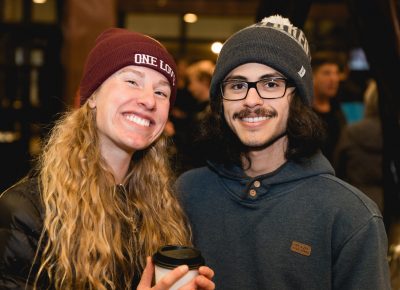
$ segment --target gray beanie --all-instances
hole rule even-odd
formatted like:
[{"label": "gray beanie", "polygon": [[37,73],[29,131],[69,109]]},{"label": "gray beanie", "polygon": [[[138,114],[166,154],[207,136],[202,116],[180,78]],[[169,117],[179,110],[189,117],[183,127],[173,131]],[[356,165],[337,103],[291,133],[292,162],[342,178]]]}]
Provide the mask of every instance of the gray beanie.
[{"label": "gray beanie", "polygon": [[312,72],[310,63],[311,59],[308,43],[303,31],[291,24],[289,20],[278,15],[274,15],[241,30],[231,36],[224,44],[217,60],[215,69],[210,88],[210,97],[212,105],[221,97],[220,84],[229,73],[235,68],[246,63],[259,63],[264,64],[278,71],[295,84],[297,90],[304,103],[310,105],[313,95]]}]

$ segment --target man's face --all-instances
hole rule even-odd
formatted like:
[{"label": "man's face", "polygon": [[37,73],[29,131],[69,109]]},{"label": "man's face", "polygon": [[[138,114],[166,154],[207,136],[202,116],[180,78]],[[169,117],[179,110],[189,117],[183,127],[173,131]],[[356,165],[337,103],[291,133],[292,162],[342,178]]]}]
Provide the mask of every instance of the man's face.
[{"label": "man's face", "polygon": [[326,63],[317,68],[313,73],[314,83],[314,93],[317,98],[331,98],[336,96],[338,89],[340,80],[339,69],[338,65],[333,63]]},{"label": "man's face", "polygon": [[[225,118],[227,123],[244,145],[257,149],[274,145],[279,138],[285,133],[286,129],[290,102],[293,88],[287,88],[285,95],[281,98],[275,99],[262,99],[258,94],[255,88],[250,88],[245,99],[236,101],[223,100],[223,106]],[[225,80],[232,80],[236,79],[254,82],[267,77],[285,77],[277,71],[265,65],[257,63],[248,63],[237,67],[229,73]],[[283,151],[287,148],[282,148],[281,147]]]}]

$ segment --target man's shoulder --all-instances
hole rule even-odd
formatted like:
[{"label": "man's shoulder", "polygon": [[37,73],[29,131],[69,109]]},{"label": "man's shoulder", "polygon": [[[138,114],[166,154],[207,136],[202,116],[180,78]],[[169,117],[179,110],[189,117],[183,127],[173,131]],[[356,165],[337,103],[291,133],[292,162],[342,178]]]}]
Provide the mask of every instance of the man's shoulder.
[{"label": "man's shoulder", "polygon": [[332,201],[332,202],[341,204],[341,208],[344,209],[348,208],[350,212],[356,211],[360,215],[363,211],[366,216],[373,216],[382,217],[381,213],[375,202],[370,199],[367,195],[357,188],[343,180],[335,176],[328,174],[321,174],[320,177],[320,186],[324,187],[326,195],[325,197],[326,202]]},{"label": "man's shoulder", "polygon": [[187,197],[192,195],[196,196],[199,191],[204,193],[207,189],[211,190],[215,188],[217,182],[218,175],[208,167],[199,167],[201,168],[192,169],[184,173],[177,179],[176,184],[176,189],[179,194]]},{"label": "man's shoulder", "polygon": [[205,166],[203,167],[201,167],[189,170],[181,174],[178,178],[177,183],[179,184],[188,182],[199,181],[199,183],[202,179],[212,175],[215,174],[209,167]]}]

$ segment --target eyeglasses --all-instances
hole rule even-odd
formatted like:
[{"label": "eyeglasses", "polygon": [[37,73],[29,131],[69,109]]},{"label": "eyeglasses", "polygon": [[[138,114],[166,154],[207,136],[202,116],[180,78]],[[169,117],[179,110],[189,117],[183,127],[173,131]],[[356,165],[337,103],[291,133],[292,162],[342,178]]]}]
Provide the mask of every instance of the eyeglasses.
[{"label": "eyeglasses", "polygon": [[255,88],[259,96],[263,99],[274,99],[281,98],[285,95],[287,87],[295,87],[292,83],[286,79],[282,77],[270,77],[261,79],[255,82],[250,82],[242,80],[237,80],[233,79],[222,82],[221,87],[221,91],[223,99],[231,101],[236,101],[245,99],[247,96],[250,88]]}]

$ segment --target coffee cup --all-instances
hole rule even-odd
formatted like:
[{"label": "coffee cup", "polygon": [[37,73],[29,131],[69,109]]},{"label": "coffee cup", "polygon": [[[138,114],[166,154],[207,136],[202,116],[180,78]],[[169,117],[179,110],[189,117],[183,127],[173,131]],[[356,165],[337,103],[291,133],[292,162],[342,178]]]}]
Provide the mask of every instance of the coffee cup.
[{"label": "coffee cup", "polygon": [[153,262],[155,266],[155,279],[157,284],[162,278],[165,275],[175,268],[181,265],[187,265],[189,268],[189,272],[184,275],[184,276],[171,286],[170,290],[177,290],[198,275],[198,268],[206,263],[199,250],[195,248],[186,246],[172,245],[167,245],[160,248],[153,256]]}]

